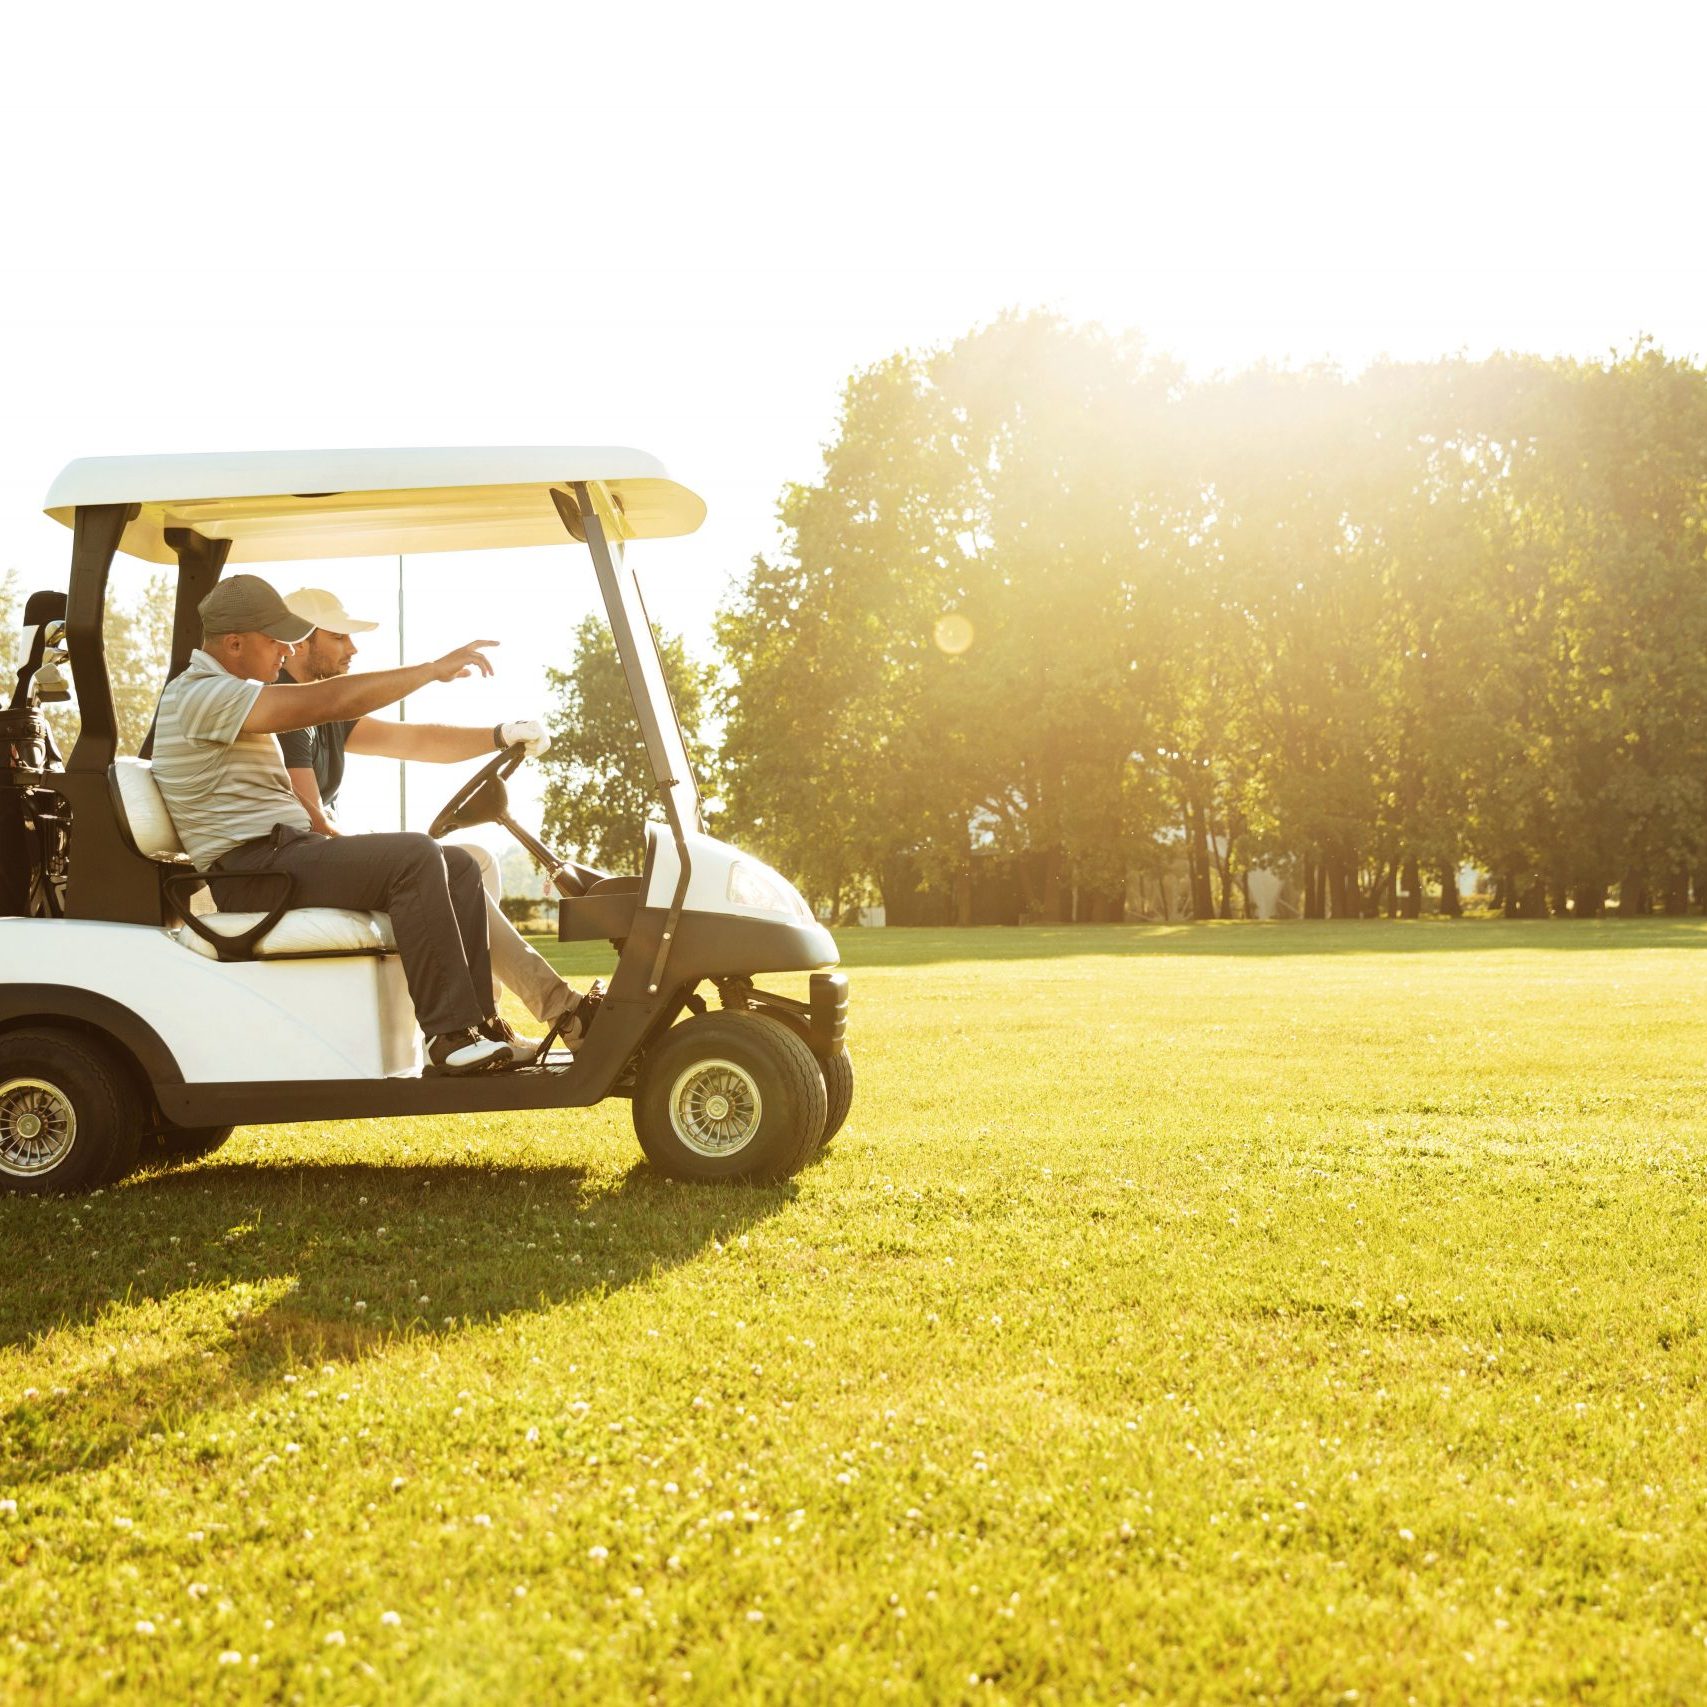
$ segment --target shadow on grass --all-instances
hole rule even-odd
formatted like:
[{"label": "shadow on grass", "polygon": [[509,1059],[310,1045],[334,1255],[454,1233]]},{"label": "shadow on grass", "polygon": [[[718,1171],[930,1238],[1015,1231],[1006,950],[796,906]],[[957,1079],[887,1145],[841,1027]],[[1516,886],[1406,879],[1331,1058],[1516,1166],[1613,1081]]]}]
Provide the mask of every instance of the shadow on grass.
[{"label": "shadow on grass", "polygon": [[992,962],[1084,957],[1258,957],[1434,954],[1484,950],[1603,951],[1641,949],[1707,949],[1707,920],[1678,918],[1522,921],[1488,919],[1450,920],[1433,918],[1415,921],[1214,921],[1202,923],[945,928],[847,929],[836,934],[844,970],[965,961]]},{"label": "shadow on grass", "polygon": [[11,1273],[31,1279],[0,1294],[0,1349],[40,1342],[43,1389],[11,1400],[0,1416],[0,1480],[38,1483],[106,1462],[151,1432],[178,1430],[203,1409],[248,1403],[292,1367],[361,1359],[408,1335],[448,1335],[468,1326],[611,1294],[699,1256],[781,1210],[796,1195],[793,1185],[739,1185],[710,1189],[673,1185],[639,1165],[614,1185],[577,1167],[316,1165],[294,1161],[286,1165],[207,1165],[140,1176],[95,1200],[12,1202],[0,1218]]}]

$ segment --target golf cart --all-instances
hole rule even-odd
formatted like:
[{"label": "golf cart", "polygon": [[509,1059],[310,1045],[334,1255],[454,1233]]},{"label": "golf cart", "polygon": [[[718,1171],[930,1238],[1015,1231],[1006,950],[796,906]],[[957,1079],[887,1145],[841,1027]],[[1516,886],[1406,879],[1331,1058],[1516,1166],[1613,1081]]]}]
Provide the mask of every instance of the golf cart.
[{"label": "golf cart", "polygon": [[[81,1191],[107,1184],[150,1156],[205,1156],[238,1125],[589,1106],[613,1094],[630,1098],[639,1143],[653,1166],[679,1179],[783,1178],[798,1170],[843,1123],[852,1097],[852,1070],[844,1043],[846,989],[833,940],[782,876],[703,832],[701,801],[626,542],[692,533],[706,507],[650,457],[630,449],[548,448],[257,453],[79,460],[61,472],[45,508],[74,533],[68,594],[35,594],[25,612],[31,632],[5,731],[0,789],[0,916],[0,1190]],[[560,859],[512,819],[504,785],[526,756],[519,746],[498,754],[458,789],[430,827],[434,837],[487,821],[506,825],[548,872],[559,898],[559,939],[611,942],[619,955],[608,991],[573,1054],[558,1049],[507,1072],[464,1078],[424,1074],[419,1030],[386,914],[290,906],[290,876],[271,874],[278,895],[267,913],[223,912],[184,852],[143,752],[121,756],[102,634],[108,575],[117,551],[178,570],[168,679],[184,670],[201,635],[197,607],[228,565],[549,544],[571,536],[590,552],[664,820],[646,822],[639,876],[611,874]],[[67,655],[81,713],[80,736],[61,764],[38,711]],[[810,972],[805,1002],[755,987],[759,974]]]}]

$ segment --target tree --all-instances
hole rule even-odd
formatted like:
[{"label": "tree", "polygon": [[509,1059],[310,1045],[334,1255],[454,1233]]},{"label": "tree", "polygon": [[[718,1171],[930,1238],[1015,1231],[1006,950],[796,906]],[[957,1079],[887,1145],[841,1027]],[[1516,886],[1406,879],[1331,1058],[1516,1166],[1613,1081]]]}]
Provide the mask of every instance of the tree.
[{"label": "tree", "polygon": [[[602,616],[586,617],[577,631],[573,659],[566,671],[547,671],[553,701],[548,716],[553,745],[539,762],[545,771],[544,824],[546,842],[569,848],[586,862],[615,872],[638,873],[643,850],[642,825],[646,819],[662,820],[663,815],[634,708],[610,631]],[[712,773],[711,754],[700,730],[713,671],[690,660],[679,637],[659,636],[664,670],[695,770],[705,789]]]},{"label": "tree", "polygon": [[1361,376],[1259,369],[1191,388],[1126,340],[1035,314],[1006,317],[938,351],[894,356],[851,379],[819,479],[783,496],[784,551],[755,563],[719,617],[729,806],[736,826],[821,901],[880,892],[894,923],[969,921],[980,873],[1003,861],[1036,918],[1118,918],[1127,876],[1184,861],[1196,916],[1233,915],[1255,860],[1294,874],[1309,916],[1417,915],[1431,875],[1450,913],[1466,857],[1496,872],[1510,910],[1596,912],[1613,884],[1623,913],[1685,906],[1707,849],[1707,375],[1646,345],[1599,365],[1516,356],[1375,366]]}]

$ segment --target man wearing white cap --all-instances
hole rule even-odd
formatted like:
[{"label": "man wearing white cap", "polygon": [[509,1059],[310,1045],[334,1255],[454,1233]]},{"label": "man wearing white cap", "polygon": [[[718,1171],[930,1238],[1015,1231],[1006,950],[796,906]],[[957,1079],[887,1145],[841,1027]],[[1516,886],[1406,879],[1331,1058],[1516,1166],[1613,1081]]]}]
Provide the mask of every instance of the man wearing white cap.
[{"label": "man wearing white cap", "polygon": [[[279,739],[290,780],[316,831],[338,835],[330,815],[343,777],[345,751],[404,760],[455,763],[524,743],[530,757],[546,752],[550,739],[539,721],[521,720],[483,727],[385,721],[371,715],[284,734]],[[493,983],[509,986],[538,1021],[549,1027],[567,1014],[562,1040],[572,1049],[585,1030],[575,1011],[583,1000],[517,932],[497,904],[500,885],[496,859],[479,844],[459,843],[480,867],[486,894]],[[314,633],[285,660],[279,680],[300,683],[329,680],[347,673],[358,649],[351,635],[373,631],[379,624],[349,615],[334,594],[307,587],[286,595],[285,604],[294,615],[314,624]],[[497,1026],[517,1061],[532,1059],[539,1040],[520,1037],[501,1019]]]}]

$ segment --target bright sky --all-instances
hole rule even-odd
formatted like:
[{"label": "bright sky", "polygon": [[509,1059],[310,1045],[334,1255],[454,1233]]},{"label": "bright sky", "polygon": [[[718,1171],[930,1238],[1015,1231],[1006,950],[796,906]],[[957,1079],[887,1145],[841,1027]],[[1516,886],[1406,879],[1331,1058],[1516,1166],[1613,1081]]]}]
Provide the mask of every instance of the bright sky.
[{"label": "bright sky", "polygon": [[[897,349],[947,341],[1008,307],[1042,306],[1142,332],[1202,375],[1262,358],[1342,362],[1507,348],[1598,355],[1647,331],[1674,355],[1707,352],[1707,230],[1699,216],[1701,14],[1657,5],[1216,6],[744,5],[415,7],[296,0],[287,8],[160,3],[21,8],[9,17],[0,106],[6,204],[0,558],[31,586],[62,584],[70,537],[38,511],[61,464],[80,455],[311,446],[610,443],[650,449],[711,505],[700,535],[635,548],[653,616],[703,650],[728,578],[774,541],[774,503],[785,482],[813,478],[848,373]],[[410,702],[410,715],[482,724],[535,710],[591,593],[584,553],[550,550],[408,561],[410,654],[489,634],[504,640],[496,682],[439,687]],[[280,568],[281,591],[312,578],[390,622],[397,564]],[[343,816],[354,829],[396,825],[396,771],[372,759],[352,763]],[[455,778],[411,766],[410,819],[422,824]],[[387,626],[366,661],[395,662],[396,628]]]}]

